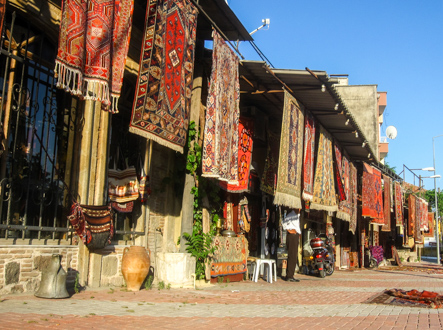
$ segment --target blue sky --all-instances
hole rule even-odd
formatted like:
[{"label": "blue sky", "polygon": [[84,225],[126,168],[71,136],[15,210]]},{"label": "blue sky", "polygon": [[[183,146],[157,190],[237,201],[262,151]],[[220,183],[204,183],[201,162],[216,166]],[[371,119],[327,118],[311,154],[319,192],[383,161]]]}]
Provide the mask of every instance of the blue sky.
[{"label": "blue sky", "polygon": [[[261,25],[262,19],[267,18],[271,20],[269,30],[261,30],[253,35],[256,44],[276,68],[324,70],[330,74],[348,74],[350,85],[378,84],[378,91],[387,91],[387,104],[382,132],[383,136],[387,126],[394,125],[398,131],[397,139],[390,141],[387,163],[396,168],[397,173],[402,172],[403,164],[412,169],[433,166],[432,138],[443,133],[443,0],[402,0],[340,1],[320,0],[314,1],[280,0],[271,1],[257,0],[228,0],[228,4],[249,32]],[[443,136],[435,139],[436,170],[443,178]],[[248,43],[240,43],[240,51],[247,60],[261,60]],[[433,179],[424,179],[425,188],[434,189]],[[417,175],[430,176],[432,172],[415,171]],[[443,188],[443,179],[437,179],[437,186]],[[413,176],[408,174],[405,181],[412,182]]]}]

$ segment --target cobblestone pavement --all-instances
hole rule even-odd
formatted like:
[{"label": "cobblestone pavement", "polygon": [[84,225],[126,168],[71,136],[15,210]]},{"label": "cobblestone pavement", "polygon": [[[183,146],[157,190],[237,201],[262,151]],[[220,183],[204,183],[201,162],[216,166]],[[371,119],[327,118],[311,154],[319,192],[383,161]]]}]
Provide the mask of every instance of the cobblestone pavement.
[{"label": "cobblestone pavement", "polygon": [[363,303],[370,297],[387,289],[393,288],[427,290],[443,294],[443,273],[431,268],[422,267],[419,271],[397,271],[391,268],[387,269],[348,271],[337,271],[330,277],[323,279],[314,276],[296,275],[301,281],[296,283],[279,280],[271,284],[261,280],[257,283],[247,281],[235,283],[218,284],[195,289],[157,289],[128,292],[120,288],[104,288],[97,290],[88,289],[65,299],[43,299],[35,297],[31,294],[15,294],[0,297],[0,329],[36,329],[40,328],[75,329],[221,329],[231,328],[305,329],[309,327],[322,329],[443,329],[443,309],[437,309],[371,304]]}]

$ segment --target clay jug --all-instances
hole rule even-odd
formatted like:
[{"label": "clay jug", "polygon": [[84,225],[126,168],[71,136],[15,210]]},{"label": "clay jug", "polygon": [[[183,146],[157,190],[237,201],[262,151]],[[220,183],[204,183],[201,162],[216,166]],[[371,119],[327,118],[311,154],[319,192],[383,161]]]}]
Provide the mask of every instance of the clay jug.
[{"label": "clay jug", "polygon": [[140,246],[132,246],[130,247],[126,247],[123,252],[122,263],[121,270],[127,286],[127,290],[132,291],[139,291],[141,286],[147,275],[149,271],[150,265],[150,250]]}]

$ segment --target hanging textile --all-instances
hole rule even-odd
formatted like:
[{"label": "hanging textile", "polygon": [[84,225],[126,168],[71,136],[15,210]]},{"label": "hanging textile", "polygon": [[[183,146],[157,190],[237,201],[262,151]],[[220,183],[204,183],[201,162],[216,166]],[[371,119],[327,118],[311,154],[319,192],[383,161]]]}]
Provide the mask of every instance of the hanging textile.
[{"label": "hanging textile", "polygon": [[3,31],[4,19],[6,11],[6,0],[0,0],[0,40],[2,36]]},{"label": "hanging textile", "polygon": [[267,194],[274,195],[275,193],[277,182],[277,177],[279,157],[279,150],[280,144],[278,136],[269,131],[268,132],[268,138],[267,155],[263,172],[261,180],[260,189]]},{"label": "hanging textile", "polygon": [[207,105],[205,131],[202,164],[202,176],[216,178],[222,181],[226,181],[230,184],[238,184],[238,141],[239,109],[239,81],[238,68],[239,62],[238,58],[215,30],[214,33],[212,61],[212,69],[207,101]]},{"label": "hanging textile", "polygon": [[345,199],[339,202],[338,211],[336,217],[346,221],[350,221],[352,214],[352,196],[350,184],[350,163],[347,157],[343,155],[341,163],[341,173],[340,175],[342,183],[344,195]]},{"label": "hanging textile", "polygon": [[56,86],[83,98],[101,102],[103,109],[115,113],[119,111],[117,106],[120,95],[132,24],[133,0],[63,0],[58,49],[54,74],[57,79]]},{"label": "hanging textile", "polygon": [[434,213],[432,212],[428,212],[428,229],[424,234],[425,237],[433,238],[434,236],[434,226],[435,228]]},{"label": "hanging textile", "polygon": [[183,153],[183,148],[186,142],[189,122],[190,106],[197,18],[198,13],[194,5],[188,0],[149,0],[146,16],[140,62],[136,91],[129,131],[150,139],[173,150]]},{"label": "hanging textile", "polygon": [[337,194],[340,202],[346,200],[346,197],[344,189],[344,185],[342,175],[342,154],[341,150],[335,142],[334,144],[334,167],[335,185],[337,189]]},{"label": "hanging textile", "polygon": [[357,204],[358,200],[357,187],[358,183],[357,182],[357,170],[354,164],[350,162],[350,180],[351,202],[351,211],[352,209],[349,226],[349,231],[350,231],[354,234],[355,234],[357,226]]},{"label": "hanging textile", "polygon": [[408,217],[408,236],[413,237],[415,237],[415,220],[416,214],[415,210],[416,206],[416,199],[415,195],[411,194],[410,194],[408,198],[408,210],[409,208]]},{"label": "hanging textile", "polygon": [[364,163],[363,171],[362,194],[362,216],[372,218],[372,223],[381,225],[384,223],[383,204],[382,193],[381,176],[381,172],[365,163]]},{"label": "hanging textile", "polygon": [[277,186],[274,200],[274,204],[281,205],[296,209],[301,209],[301,195],[302,177],[301,177],[303,154],[304,113],[295,98],[285,91],[285,96],[281,132],[277,181]]},{"label": "hanging textile", "polygon": [[415,200],[415,232],[414,239],[415,237],[415,242],[420,244],[421,243],[423,242],[423,237],[421,229],[420,231],[420,226],[422,215],[423,208],[421,206],[421,199],[418,197],[416,197]]},{"label": "hanging textile", "polygon": [[383,179],[384,185],[383,184],[384,210],[384,223],[380,231],[389,232],[391,231],[391,179],[388,175],[383,175]]},{"label": "hanging textile", "polygon": [[221,188],[229,192],[238,193],[244,192],[249,190],[249,186],[250,168],[252,155],[253,145],[253,134],[254,120],[250,118],[240,117],[239,124],[239,131],[238,164],[238,185],[229,184],[225,181],[219,181]]},{"label": "hanging textile", "polygon": [[395,210],[396,222],[396,226],[403,226],[403,196],[402,189],[400,183],[396,181],[395,184]]},{"label": "hanging textile", "polygon": [[313,195],[314,166],[315,150],[315,139],[316,125],[313,117],[308,111],[305,114],[304,147],[303,174],[303,191],[302,196],[303,200],[308,201],[312,201]]},{"label": "hanging textile", "polygon": [[420,230],[423,232],[428,230],[427,224],[428,220],[428,202],[421,198],[420,199],[420,205],[421,211],[420,216]]},{"label": "hanging textile", "polygon": [[318,146],[317,161],[315,173],[313,198],[311,206],[312,209],[323,210],[330,212],[337,211],[337,202],[335,194],[333,160],[332,139],[329,133],[320,124],[319,128],[320,134]]},{"label": "hanging textile", "polygon": [[395,196],[395,224],[398,228],[399,227],[403,226],[403,194],[400,183],[396,181],[395,182],[394,186],[395,192],[394,190]]}]

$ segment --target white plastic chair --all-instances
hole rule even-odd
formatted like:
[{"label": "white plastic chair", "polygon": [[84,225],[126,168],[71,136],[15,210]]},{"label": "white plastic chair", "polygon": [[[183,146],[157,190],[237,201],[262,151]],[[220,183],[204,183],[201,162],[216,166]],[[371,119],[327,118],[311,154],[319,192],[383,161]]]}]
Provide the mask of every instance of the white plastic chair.
[{"label": "white plastic chair", "polygon": [[267,265],[267,274],[266,278],[267,282],[272,283],[273,281],[273,276],[275,282],[277,281],[276,262],[275,260],[271,259],[262,259],[256,258],[255,263],[253,275],[253,281],[257,283],[261,267],[263,264],[264,272],[266,268],[264,266]]}]

